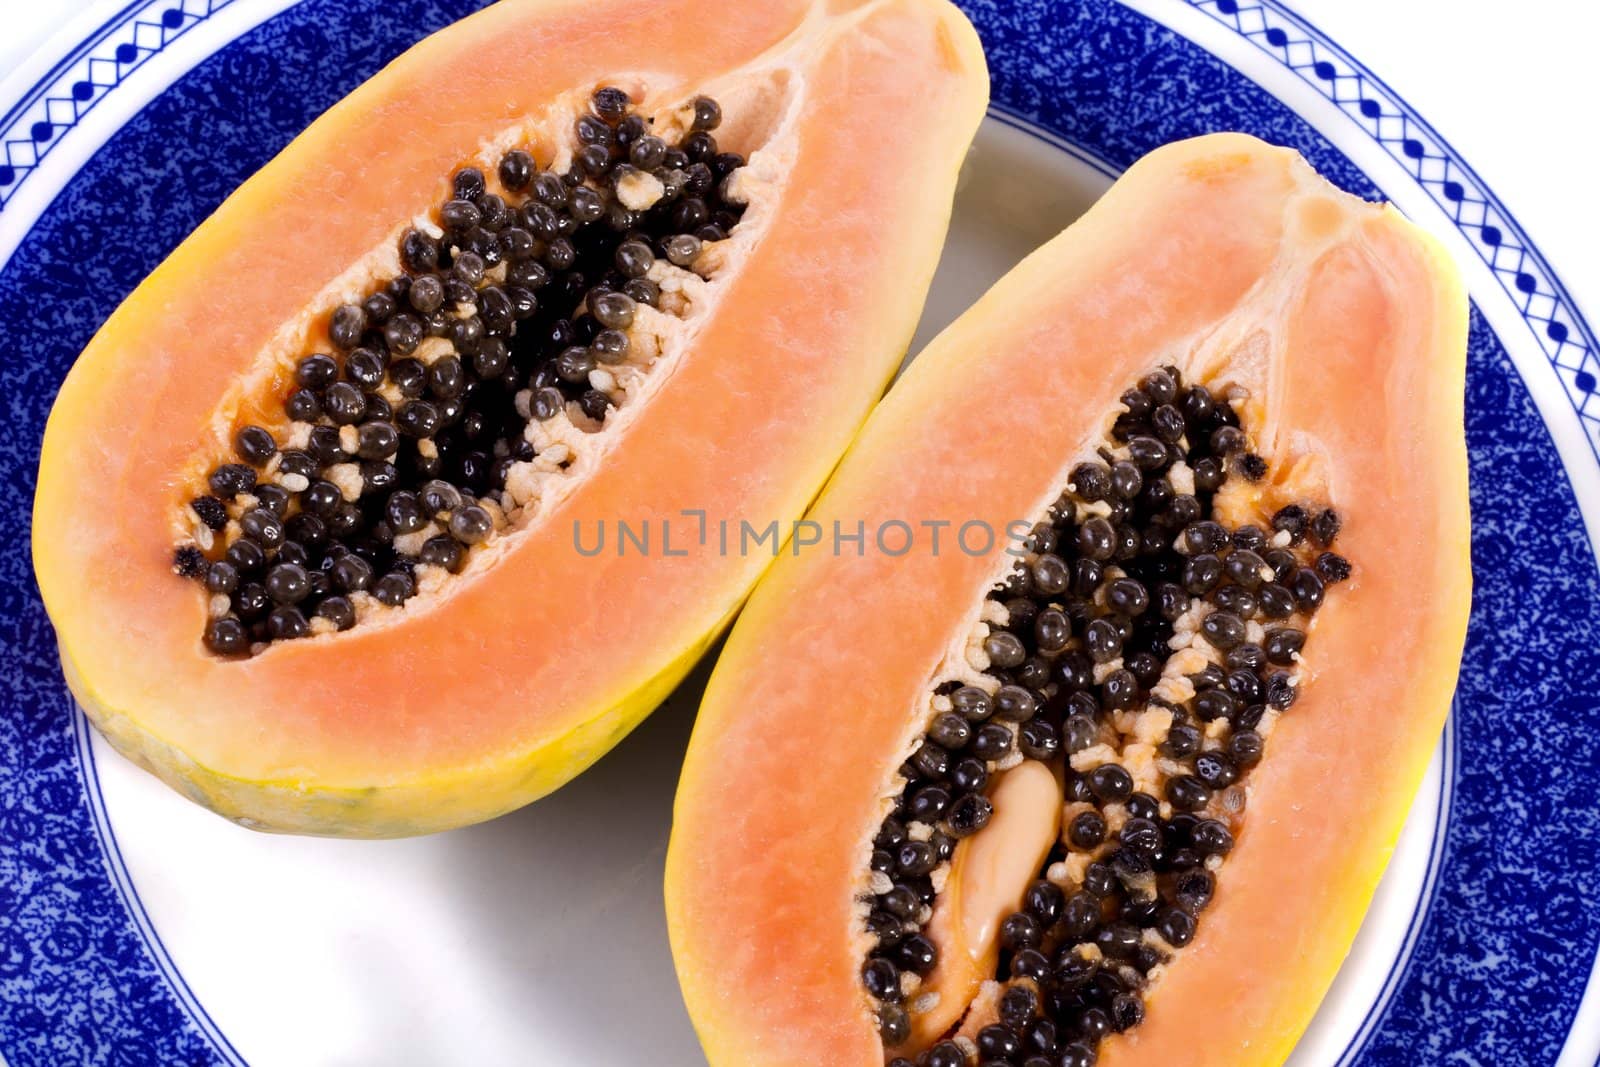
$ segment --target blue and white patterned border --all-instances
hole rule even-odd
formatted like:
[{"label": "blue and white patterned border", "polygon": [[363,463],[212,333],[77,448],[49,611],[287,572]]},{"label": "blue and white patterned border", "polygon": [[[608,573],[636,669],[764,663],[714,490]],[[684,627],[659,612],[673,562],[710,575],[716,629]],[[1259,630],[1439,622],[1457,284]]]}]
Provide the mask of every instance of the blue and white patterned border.
[{"label": "blue and white patterned border", "polygon": [[[1600,459],[1600,401],[1591,400],[1600,388],[1600,344],[1550,267],[1500,200],[1437,132],[1380,80],[1308,23],[1273,0],[1184,0],[1239,34],[1329,99],[1401,164],[1463,233],[1520,311],[1562,382],[1587,431],[1590,444]],[[0,120],[0,212],[60,139],[122,81],[180,37],[236,0],[145,0],[122,10],[48,71]]]},{"label": "blue and white patterned border", "polygon": [[1600,400],[1593,399],[1600,384],[1600,343],[1551,268],[1507,209],[1462,157],[1385,83],[1309,23],[1274,0],[1184,0],[1190,5],[1224,24],[1334,103],[1406,170],[1459,229],[1516,306],[1562,382],[1585,429],[1590,448],[1600,460]]},{"label": "blue and white patterned border", "polygon": [[0,119],[0,213],[61,138],[126,78],[182,36],[235,0],[142,0],[122,9],[42,76]]},{"label": "blue and white patterned border", "polygon": [[[1600,405],[1590,403],[1600,377],[1599,344],[1559,280],[1500,201],[1442,138],[1390,89],[1308,23],[1272,0],[1183,0],[1253,44],[1337,106],[1412,175],[1467,239],[1518,309],[1562,383],[1584,427],[1590,447],[1600,459]],[[43,159],[113,89],[178,38],[231,4],[234,0],[144,0],[124,7],[40,78],[0,120],[0,213]],[[95,803],[94,817],[111,875],[136,926],[199,1030],[224,1050],[228,1046],[173,970],[128,881],[102,808]],[[86,734],[79,737],[86,788],[92,798],[99,796]],[[1360,1034],[1343,1059],[1362,1044]]]}]

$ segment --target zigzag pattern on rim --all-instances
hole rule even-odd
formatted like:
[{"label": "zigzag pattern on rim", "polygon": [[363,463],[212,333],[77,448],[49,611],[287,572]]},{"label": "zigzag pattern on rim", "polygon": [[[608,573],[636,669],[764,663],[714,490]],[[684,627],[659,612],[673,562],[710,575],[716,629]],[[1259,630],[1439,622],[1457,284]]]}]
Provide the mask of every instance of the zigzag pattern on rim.
[{"label": "zigzag pattern on rim", "polygon": [[1600,459],[1600,344],[1545,260],[1501,202],[1443,138],[1382,82],[1312,27],[1271,0],[1185,0],[1189,4],[1237,32],[1337,105],[1409,172],[1466,237],[1523,316],[1553,366],[1585,428],[1589,444]]},{"label": "zigzag pattern on rim", "polygon": [[[1551,783],[1550,805],[1535,812],[1505,804],[1516,778],[1552,766],[1592,768],[1596,742],[1590,694],[1599,629],[1591,549],[1566,482],[1539,416],[1486,322],[1474,314],[1469,428],[1474,454],[1475,509],[1501,518],[1482,527],[1477,545],[1487,563],[1473,626],[1478,634],[1517,634],[1507,652],[1530,653],[1549,669],[1534,681],[1510,671],[1494,640],[1479,641],[1459,713],[1464,811],[1444,857],[1443,891],[1415,972],[1359,1063],[1414,1065],[1452,1037],[1448,1025],[1470,1010],[1475,1043],[1517,1063],[1566,1036],[1536,1030],[1564,1026],[1571,1009],[1562,998],[1555,954],[1524,952],[1514,975],[1482,969],[1485,914],[1502,920],[1497,943],[1562,935],[1589,961],[1596,927],[1586,919],[1585,869],[1558,880],[1532,862],[1507,868],[1482,847],[1500,817],[1540,832],[1518,856],[1568,854],[1570,842],[1596,839],[1588,780],[1571,774]],[[394,0],[361,13],[345,0],[304,0],[233,46],[235,57],[258,56],[250,82],[221,76],[228,48],[201,61],[201,74],[164,92],[62,189],[10,266],[0,265],[0,317],[18,326],[0,369],[16,432],[0,442],[0,469],[23,474],[36,459],[48,394],[88,331],[153,263],[151,240],[165,247],[250,171],[234,154],[278,146],[368,71],[421,34],[482,0]],[[107,868],[115,844],[96,831],[71,707],[54,665],[53,645],[22,552],[0,558],[0,659],[14,685],[0,720],[0,766],[12,774],[0,795],[0,898],[0,954],[0,1045],[13,1067],[56,1067],[63,1063],[221,1063],[227,1060],[182,1005],[128,899]],[[1236,128],[1255,129],[1251,110],[1268,96],[1196,46],[1112,0],[963,0],[1009,73],[1007,112],[1026,116],[1043,102],[1069,104],[1083,117],[1077,139],[1106,159],[1151,147],[1142,140],[1225,115]],[[1507,249],[1531,247],[1478,180],[1390,91],[1289,17],[1253,0],[1184,0],[1286,64],[1291,40],[1307,44],[1292,59],[1332,98],[1314,64],[1330,62],[1338,93],[1374,100],[1382,114],[1361,119],[1374,138],[1378,116],[1395,120],[1382,131],[1406,160],[1405,134],[1453,168],[1441,177],[1461,187],[1462,227],[1494,225],[1511,289],[1525,294],[1531,329],[1558,321],[1594,351],[1594,343],[1542,259],[1526,264]],[[21,113],[49,96],[68,97],[90,58],[114,57],[134,20],[159,23],[163,11],[181,7],[195,27],[230,0],[133,0],[58,64],[0,122],[0,141],[30,138],[35,115]],[[184,108],[259,103],[292,69],[297,79],[265,130],[211,128],[218,136],[204,150],[227,165],[213,172],[183,172],[197,150],[172,136],[191,121]],[[0,528],[13,543],[25,543],[30,476],[0,486]],[[1196,113],[1171,117],[1154,97],[1143,109],[1121,77],[1158,90],[1162,78],[1185,80]],[[1304,127],[1304,141],[1347,182],[1365,177],[1284,107],[1267,132],[1280,137]],[[154,187],[138,169],[167,165],[176,198],[124,230],[129,206],[148,203]],[[1552,734],[1540,743],[1505,729],[1508,709],[1537,713]],[[80,210],[113,189],[122,216],[103,220]],[[1546,346],[1571,374],[1597,374],[1579,353]],[[1093,65],[1074,85],[1089,97],[1061,93],[1057,81],[1075,62]],[[1040,56],[1037,31],[1055,26],[1060,54]],[[1512,554],[1548,561],[1533,571],[1503,567]],[[1266,7],[1256,23],[1234,24],[1231,16]],[[0,189],[2,204],[29,170]],[[306,47],[333,45],[312,63]],[[1273,27],[1284,32],[1282,47],[1265,39]]]},{"label": "zigzag pattern on rim", "polygon": [[69,130],[128,76],[188,31],[234,1],[230,0],[151,0],[118,13],[39,80],[0,121],[0,213],[20,186]]}]

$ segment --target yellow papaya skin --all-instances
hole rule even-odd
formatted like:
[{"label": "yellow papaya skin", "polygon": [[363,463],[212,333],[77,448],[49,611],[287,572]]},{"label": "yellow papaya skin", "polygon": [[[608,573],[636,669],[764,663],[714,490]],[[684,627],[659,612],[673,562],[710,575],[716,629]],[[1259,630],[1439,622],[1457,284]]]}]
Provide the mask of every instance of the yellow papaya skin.
[{"label": "yellow papaya skin", "polygon": [[[74,696],[113,745],[197,802],[254,829],[342,836],[398,836],[446,829],[503,814],[560,786],[608,750],[664,698],[727,625],[772,558],[761,553],[584,558],[575,548],[574,529],[702,512],[785,522],[801,516],[896,369],[914,330],[944,236],[958,169],[987,104],[987,70],[973,29],[946,0],[782,0],[721,11],[713,34],[693,0],[503,0],[421,42],[330,110],[242,187],[133,292],[85,349],[62,387],[45,433],[33,525],[35,570]],[[175,521],[205,476],[195,465],[198,440],[214,463],[230,453],[244,376],[324,327],[345,279],[388,256],[411,219],[438,209],[455,169],[473,163],[490,175],[514,132],[570,136],[572,110],[603,84],[625,84],[642,110],[677,107],[704,91],[722,103],[724,145],[745,149],[765,185],[745,215],[755,236],[710,287],[705,310],[662,384],[606,442],[604,460],[534,522],[507,535],[491,562],[371,626],[273,645],[245,660],[222,660],[202,647],[206,595],[172,574]],[[93,475],[96,521],[84,521],[85,471]],[[864,98],[896,115],[888,129]]]},{"label": "yellow papaya skin", "polygon": [[[1128,384],[1170,362],[1191,382],[1242,389],[1235,406],[1270,471],[1252,507],[1325,500],[1341,515],[1338,549],[1356,568],[1320,607],[1300,665],[1306,679],[1249,777],[1248,813],[1196,935],[1148,992],[1143,1023],[1102,1043],[1100,1066],[1249,1067],[1282,1062],[1305,1029],[1350,947],[1438,739],[1456,681],[1471,594],[1466,455],[1463,422],[1467,302],[1459,275],[1439,245],[1389,207],[1361,202],[1324,183],[1296,153],[1234,133],[1169,144],[1136,163],[1084,217],[1017,266],[922,352],[876,410],[808,517],[825,529],[903,521],[985,522],[992,531],[1043,513],[1102,436]],[[859,972],[869,949],[863,914],[870,842],[893,802],[895,772],[924,732],[930,691],[953,648],[959,655],[985,595],[1010,567],[1002,537],[988,554],[932,550],[925,536],[905,555],[812,552],[778,562],[736,622],[706,690],[680,780],[665,879],[668,926],[685,1002],[714,1066],[880,1065],[886,1056]]]}]

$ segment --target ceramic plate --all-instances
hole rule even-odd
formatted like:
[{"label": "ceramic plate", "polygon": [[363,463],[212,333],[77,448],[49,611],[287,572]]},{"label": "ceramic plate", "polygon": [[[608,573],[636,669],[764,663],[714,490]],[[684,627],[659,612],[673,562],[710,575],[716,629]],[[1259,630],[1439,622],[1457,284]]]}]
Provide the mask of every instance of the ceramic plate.
[{"label": "ceramic plate", "polygon": [[[0,1054],[10,1066],[702,1064],[675,986],[662,918],[660,881],[674,780],[704,671],[594,769],[548,800],[486,825],[416,841],[352,842],[262,837],[213,817],[132,768],[93,735],[59,679],[52,633],[33,585],[26,547],[37,448],[53,393],[75,354],[126,292],[232,189],[334,101],[416,39],[479,6],[474,0],[138,0],[101,25],[89,25],[0,90],[0,315],[7,343],[0,355],[0,700]],[[1403,100],[1310,24],[1264,0],[968,0],[993,68],[993,108],[972,155],[918,346],[1027,251],[1075,217],[1137,156],[1173,138],[1233,128],[1296,147],[1336,184],[1368,198],[1386,197],[1445,240],[1464,268],[1473,299],[1467,401],[1477,584],[1464,670],[1450,722],[1357,946],[1293,1061],[1298,1066],[1447,1064],[1594,1066],[1600,1053],[1600,982],[1593,980],[1600,929],[1600,805],[1595,794],[1600,755],[1600,597],[1593,534],[1600,526],[1600,408],[1596,338],[1509,209]]]}]

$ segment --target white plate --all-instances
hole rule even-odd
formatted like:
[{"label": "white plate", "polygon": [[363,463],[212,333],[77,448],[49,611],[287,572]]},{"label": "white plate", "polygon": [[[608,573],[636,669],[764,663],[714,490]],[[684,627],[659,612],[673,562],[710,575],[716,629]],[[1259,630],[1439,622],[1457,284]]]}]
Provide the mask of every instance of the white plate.
[{"label": "white plate", "polygon": [[[1600,600],[1590,539],[1597,503],[1594,337],[1502,205],[1402,101],[1310,27],[1260,0],[1058,0],[971,5],[995,73],[995,104],[964,176],[950,237],[916,348],[1015,262],[1081,212],[1134,156],[1170,138],[1214,128],[1241,128],[1297,147],[1346,188],[1387,195],[1445,239],[1465,267],[1477,306],[1469,385],[1478,597],[1457,710],[1355,950],[1293,1062],[1298,1066],[1446,1062],[1593,1064],[1600,1050],[1597,998],[1582,1002],[1600,936],[1591,890],[1600,872],[1593,793],[1600,717],[1587,688],[1600,665]],[[660,881],[673,786],[704,670],[595,768],[553,797],[491,824],[415,841],[353,842],[267,837],[238,829],[189,804],[112,753],[69,706],[25,558],[5,558],[0,638],[11,684],[0,742],[0,1052],[12,1066],[74,1063],[437,1064],[703,1063],[676,990],[662,920]],[[0,510],[0,543],[22,543],[39,425],[69,359],[125,291],[228,190],[331,101],[428,28],[475,5],[468,0],[396,0],[362,10],[332,0],[133,3],[33,84],[12,83],[0,174],[0,311],[13,342],[0,379],[25,430],[0,445],[11,496]]]}]

